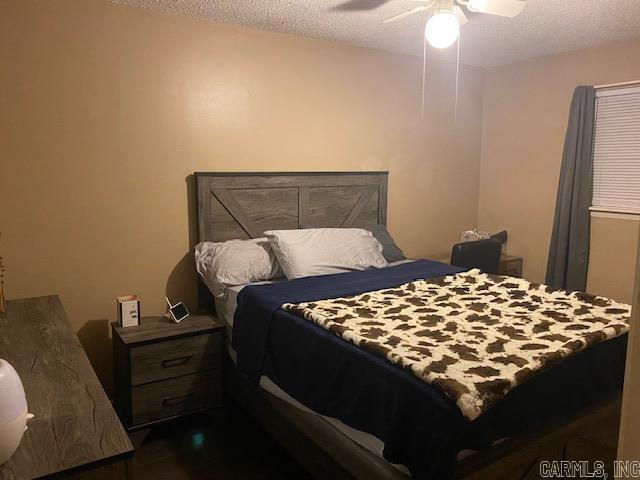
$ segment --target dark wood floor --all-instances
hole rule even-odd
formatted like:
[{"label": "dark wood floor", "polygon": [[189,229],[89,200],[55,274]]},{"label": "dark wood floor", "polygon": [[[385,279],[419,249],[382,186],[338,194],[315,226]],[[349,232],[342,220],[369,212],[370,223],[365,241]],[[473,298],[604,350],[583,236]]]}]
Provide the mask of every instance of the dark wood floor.
[{"label": "dark wood floor", "polygon": [[136,452],[133,463],[133,480],[183,480],[220,479],[240,480],[244,479],[259,480],[311,480],[309,474],[290,456],[262,429],[241,410],[229,410],[213,415],[195,415],[167,423],[153,428]]},{"label": "dark wood floor", "polygon": [[[152,429],[141,446],[137,448],[133,463],[133,480],[202,480],[206,479],[253,480],[311,480],[311,476],[250,417],[242,409],[230,409],[211,414],[194,415],[160,425]],[[541,458],[548,460],[569,459],[573,460],[592,459],[604,460],[609,472],[616,452],[618,420],[618,416],[614,421],[604,417],[600,423],[593,425],[593,431],[587,436],[578,434],[560,453],[553,445]],[[538,466],[527,469],[527,473],[522,476],[524,465],[514,464],[514,474],[508,476],[508,480],[519,478],[524,479],[539,480]],[[489,470],[488,475],[474,474],[470,477],[476,480],[498,480]]]}]

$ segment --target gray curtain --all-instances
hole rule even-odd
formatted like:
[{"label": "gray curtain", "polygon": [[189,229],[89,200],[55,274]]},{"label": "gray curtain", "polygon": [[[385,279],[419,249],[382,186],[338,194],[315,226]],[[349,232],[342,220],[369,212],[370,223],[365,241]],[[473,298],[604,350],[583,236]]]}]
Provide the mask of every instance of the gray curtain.
[{"label": "gray curtain", "polygon": [[595,88],[588,86],[580,86],[575,89],[570,109],[557,196],[554,221],[547,266],[546,283],[555,288],[584,291],[586,287],[590,238],[590,214],[589,209],[592,199],[593,146],[595,115]]}]

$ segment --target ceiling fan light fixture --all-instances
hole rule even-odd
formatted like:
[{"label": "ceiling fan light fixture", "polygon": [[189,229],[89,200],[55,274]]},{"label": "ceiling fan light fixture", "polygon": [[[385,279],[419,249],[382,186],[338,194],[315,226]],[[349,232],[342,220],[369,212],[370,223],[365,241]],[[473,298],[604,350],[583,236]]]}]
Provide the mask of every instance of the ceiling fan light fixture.
[{"label": "ceiling fan light fixture", "polygon": [[446,48],[454,44],[458,38],[460,31],[460,25],[458,19],[452,10],[438,10],[430,17],[426,25],[425,32],[425,37],[429,44],[435,48],[442,49]]},{"label": "ceiling fan light fixture", "polygon": [[467,6],[470,11],[475,12],[481,12],[487,9],[487,0],[469,0]]}]

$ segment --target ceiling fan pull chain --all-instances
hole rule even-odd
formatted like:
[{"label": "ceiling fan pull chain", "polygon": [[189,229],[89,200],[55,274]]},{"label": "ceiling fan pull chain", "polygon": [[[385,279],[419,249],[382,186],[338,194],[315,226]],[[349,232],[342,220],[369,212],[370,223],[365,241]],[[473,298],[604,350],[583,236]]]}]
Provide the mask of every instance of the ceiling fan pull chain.
[{"label": "ceiling fan pull chain", "polygon": [[423,47],[423,57],[422,80],[422,97],[421,116],[421,120],[424,120],[425,107],[426,85],[427,61],[427,50],[428,46],[427,42],[426,37],[423,37],[424,46]]},{"label": "ceiling fan pull chain", "polygon": [[459,97],[459,89],[460,67],[460,53],[461,35],[459,35],[457,42],[457,50],[456,73],[456,80],[455,93],[454,116],[454,123],[457,122],[458,101]]}]

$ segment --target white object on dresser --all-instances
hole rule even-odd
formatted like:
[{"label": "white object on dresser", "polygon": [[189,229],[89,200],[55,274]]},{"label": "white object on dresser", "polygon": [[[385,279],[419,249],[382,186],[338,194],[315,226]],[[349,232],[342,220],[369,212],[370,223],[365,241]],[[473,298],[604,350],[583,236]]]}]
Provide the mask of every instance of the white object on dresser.
[{"label": "white object on dresser", "polygon": [[26,421],[34,416],[28,413],[26,398],[22,383],[15,369],[6,361],[0,358],[0,465],[6,463],[11,457],[18,447],[22,438],[24,433],[27,430]]}]

